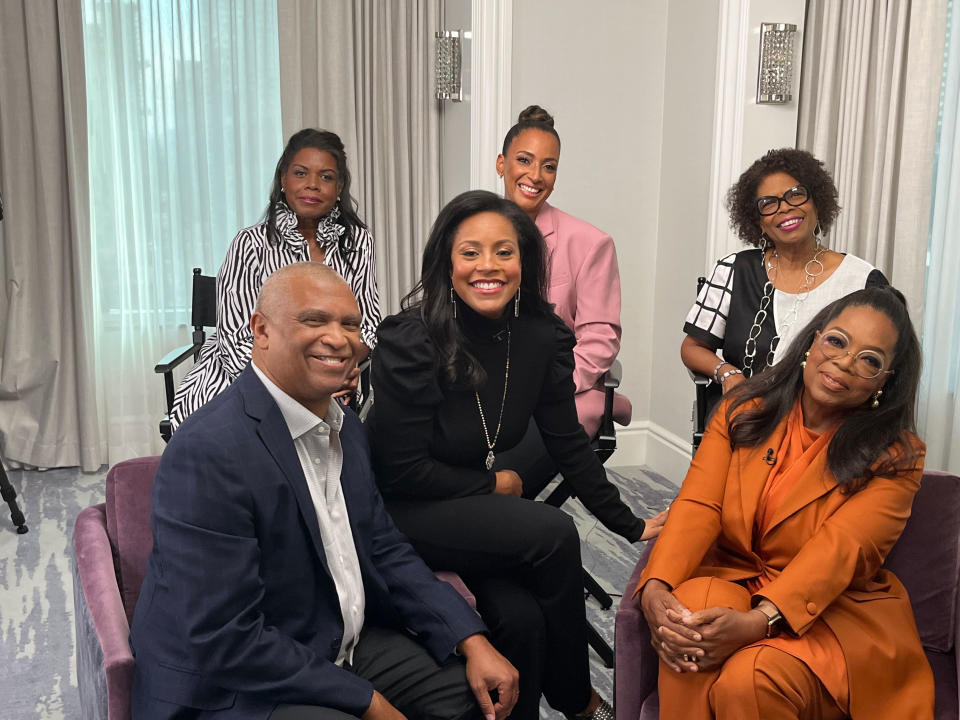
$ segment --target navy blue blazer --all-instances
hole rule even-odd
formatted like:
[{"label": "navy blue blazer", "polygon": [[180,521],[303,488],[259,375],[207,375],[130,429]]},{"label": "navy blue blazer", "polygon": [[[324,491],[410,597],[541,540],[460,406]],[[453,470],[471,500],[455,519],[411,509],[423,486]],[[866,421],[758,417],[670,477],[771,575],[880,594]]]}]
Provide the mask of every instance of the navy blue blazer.
[{"label": "navy blue blazer", "polygon": [[[369,682],[334,664],[342,643],[343,626],[337,594],[327,565],[313,503],[281,410],[249,366],[229,389],[192,415],[174,435],[160,461],[152,496],[153,546],[130,634],[136,659],[131,709],[135,720],[183,718],[266,719],[278,703],[321,705],[359,716],[368,708],[373,690]],[[364,584],[367,624],[410,629],[438,662],[447,658],[461,639],[486,629],[479,617],[451,586],[438,580],[395,527],[385,508],[374,480],[364,431],[357,417],[348,409],[340,436],[344,456],[341,480]]]}]

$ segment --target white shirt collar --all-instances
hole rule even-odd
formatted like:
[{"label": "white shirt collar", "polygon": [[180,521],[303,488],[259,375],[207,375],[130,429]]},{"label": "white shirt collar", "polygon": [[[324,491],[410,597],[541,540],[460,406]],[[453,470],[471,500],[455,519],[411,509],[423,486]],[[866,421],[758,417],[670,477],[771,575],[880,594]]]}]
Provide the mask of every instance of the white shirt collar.
[{"label": "white shirt collar", "polygon": [[342,426],[344,415],[343,411],[336,400],[331,398],[326,415],[322,419],[276,385],[258,366],[255,362],[251,362],[251,366],[280,409],[292,438],[296,439],[313,429],[320,423],[324,421],[334,432],[339,432]]}]

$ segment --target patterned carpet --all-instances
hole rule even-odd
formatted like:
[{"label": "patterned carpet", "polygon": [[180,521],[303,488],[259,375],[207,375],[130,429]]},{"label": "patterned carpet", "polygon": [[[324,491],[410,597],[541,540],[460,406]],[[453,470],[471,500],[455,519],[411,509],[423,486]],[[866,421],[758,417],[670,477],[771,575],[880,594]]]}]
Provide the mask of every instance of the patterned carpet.
[{"label": "patterned carpet", "polygon": [[[80,717],[75,664],[72,579],[70,569],[70,550],[74,518],[82,508],[104,501],[104,473],[85,474],[73,469],[58,469],[44,472],[16,470],[8,472],[30,529],[26,535],[16,535],[5,505],[0,508],[0,666],[5,670],[0,677],[1,716],[7,720],[74,720]],[[575,516],[583,540],[582,551],[583,564],[606,589],[620,596],[640,551],[603,528],[575,501],[569,501],[563,508]],[[667,506],[677,490],[673,484],[645,467],[621,467],[608,471],[630,507],[643,518]],[[609,610],[601,610],[593,599],[587,601],[588,618],[608,642],[612,643],[614,615],[619,596]],[[595,686],[604,697],[612,700],[612,670],[605,669],[591,651],[592,671]],[[540,712],[543,718],[556,718],[558,714],[545,708]]]}]

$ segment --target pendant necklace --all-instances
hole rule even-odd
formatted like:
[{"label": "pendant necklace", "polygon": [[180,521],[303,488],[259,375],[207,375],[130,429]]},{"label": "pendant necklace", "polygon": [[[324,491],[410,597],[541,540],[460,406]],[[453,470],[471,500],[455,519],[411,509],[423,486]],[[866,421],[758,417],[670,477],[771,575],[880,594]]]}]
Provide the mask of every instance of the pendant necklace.
[{"label": "pendant necklace", "polygon": [[505,371],[504,387],[497,427],[492,440],[489,434],[478,392],[475,389],[475,395],[482,425],[487,446],[489,451],[485,460],[485,466],[487,470],[491,470],[494,464],[495,459],[494,448],[500,434],[509,378],[511,333],[508,326],[507,333],[507,347]]}]

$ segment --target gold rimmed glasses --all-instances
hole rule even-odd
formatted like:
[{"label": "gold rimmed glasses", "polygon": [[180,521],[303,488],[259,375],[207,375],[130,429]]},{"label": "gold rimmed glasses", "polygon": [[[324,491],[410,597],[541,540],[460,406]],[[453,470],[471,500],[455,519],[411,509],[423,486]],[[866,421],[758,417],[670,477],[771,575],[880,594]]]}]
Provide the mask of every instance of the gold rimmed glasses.
[{"label": "gold rimmed glasses", "polygon": [[873,379],[882,374],[892,374],[894,370],[884,370],[884,358],[879,352],[869,349],[865,349],[855,353],[849,350],[850,340],[845,334],[837,330],[830,330],[822,333],[818,332],[821,344],[821,350],[826,357],[835,360],[849,355],[853,357],[852,371],[858,376],[865,379]]}]

